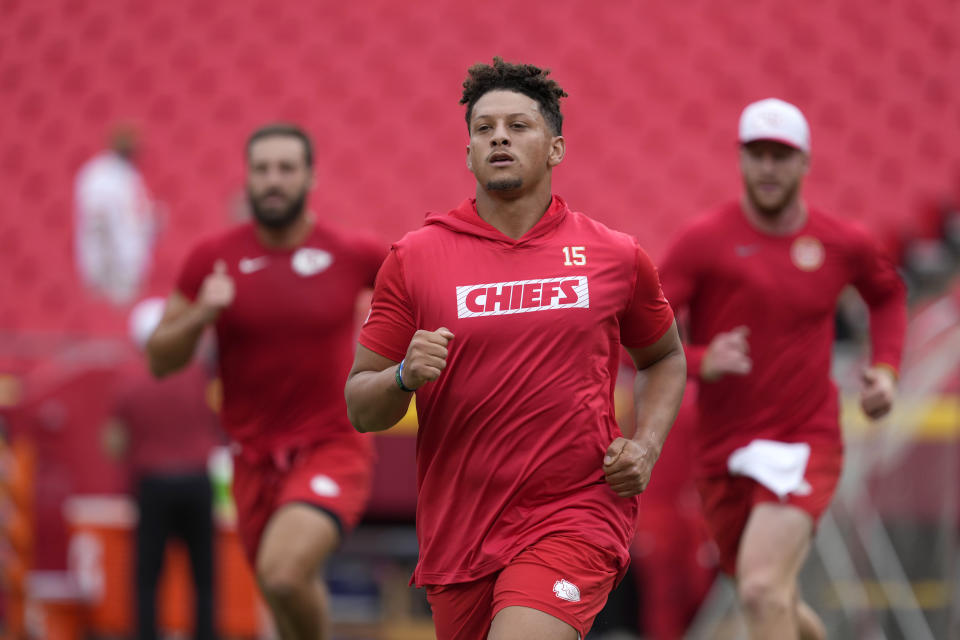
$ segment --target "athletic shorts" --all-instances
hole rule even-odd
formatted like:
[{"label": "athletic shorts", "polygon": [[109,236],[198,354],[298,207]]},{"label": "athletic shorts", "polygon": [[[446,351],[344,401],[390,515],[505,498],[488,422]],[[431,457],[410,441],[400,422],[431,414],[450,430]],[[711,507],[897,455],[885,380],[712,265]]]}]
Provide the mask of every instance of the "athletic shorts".
[{"label": "athletic shorts", "polygon": [[721,569],[731,576],[735,575],[737,558],[740,541],[752,509],[760,503],[788,504],[799,508],[811,516],[815,527],[821,516],[830,504],[842,470],[843,456],[842,448],[831,445],[824,446],[812,445],[804,477],[811,490],[803,495],[791,494],[782,499],[750,477],[727,475],[697,478],[696,482],[711,533],[718,547]]},{"label": "athletic shorts", "polygon": [[500,610],[512,606],[522,606],[542,611],[574,627],[584,638],[621,575],[620,562],[616,554],[576,538],[554,535],[545,538],[523,550],[502,570],[474,581],[444,585],[426,585],[427,597],[432,610],[437,640],[486,640],[493,619]]},{"label": "athletic shorts", "polygon": [[334,519],[342,536],[352,530],[362,516],[368,500],[371,486],[373,457],[371,443],[349,440],[313,444],[287,450],[277,455],[254,458],[241,452],[234,456],[233,494],[236,503],[238,533],[248,559],[254,567],[262,534],[270,518],[280,507],[292,503],[304,503],[324,511]]}]

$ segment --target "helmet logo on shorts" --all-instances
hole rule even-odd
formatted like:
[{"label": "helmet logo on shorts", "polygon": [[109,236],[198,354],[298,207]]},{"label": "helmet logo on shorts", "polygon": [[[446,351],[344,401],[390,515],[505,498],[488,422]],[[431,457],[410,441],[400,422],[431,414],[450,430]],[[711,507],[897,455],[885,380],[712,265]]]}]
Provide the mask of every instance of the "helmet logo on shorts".
[{"label": "helmet logo on shorts", "polygon": [[555,582],[553,586],[553,591],[558,598],[572,602],[579,602],[581,598],[579,588],[575,585],[569,582],[564,579],[560,579]]},{"label": "helmet logo on shorts", "polygon": [[326,497],[337,497],[340,493],[340,487],[333,479],[326,475],[314,475],[310,482],[310,487],[313,492],[319,496]]}]

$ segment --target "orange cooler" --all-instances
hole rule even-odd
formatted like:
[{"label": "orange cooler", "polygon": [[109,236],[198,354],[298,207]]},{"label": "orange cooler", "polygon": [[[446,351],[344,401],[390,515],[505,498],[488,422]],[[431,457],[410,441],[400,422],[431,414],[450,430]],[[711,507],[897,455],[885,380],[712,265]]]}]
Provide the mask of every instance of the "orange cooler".
[{"label": "orange cooler", "polygon": [[[74,496],[66,502],[64,509],[70,533],[68,566],[88,605],[87,625],[91,633],[108,636],[130,636],[135,626],[135,603],[134,556],[136,509],[134,502],[126,496]],[[228,637],[249,638],[260,637],[264,627],[263,607],[234,526],[230,523],[217,522],[215,543],[216,621],[218,634]],[[163,631],[187,634],[191,631],[193,618],[192,578],[187,553],[180,543],[168,545],[158,590],[158,620]]]}]

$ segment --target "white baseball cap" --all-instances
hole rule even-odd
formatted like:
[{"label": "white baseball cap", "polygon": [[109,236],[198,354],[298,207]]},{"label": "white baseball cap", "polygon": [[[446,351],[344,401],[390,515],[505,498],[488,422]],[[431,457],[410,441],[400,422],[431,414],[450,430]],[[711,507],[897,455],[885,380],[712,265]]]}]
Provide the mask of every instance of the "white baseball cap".
[{"label": "white baseball cap", "polygon": [[778,98],[769,98],[749,104],[742,112],[739,124],[739,141],[743,144],[758,140],[769,140],[782,143],[805,152],[810,152],[810,135],[808,123],[799,108]]},{"label": "white baseball cap", "polygon": [[159,324],[163,314],[166,302],[164,298],[156,297],[144,299],[134,306],[128,317],[128,327],[130,339],[139,349],[143,350],[152,334]]}]

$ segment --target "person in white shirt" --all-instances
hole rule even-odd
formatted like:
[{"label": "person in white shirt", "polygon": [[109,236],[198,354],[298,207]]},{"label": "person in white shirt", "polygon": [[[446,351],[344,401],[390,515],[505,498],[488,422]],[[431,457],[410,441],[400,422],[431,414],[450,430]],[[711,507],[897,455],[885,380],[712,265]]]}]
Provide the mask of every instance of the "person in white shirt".
[{"label": "person in white shirt", "polygon": [[96,155],[81,167],[75,180],[75,248],[78,272],[83,283],[98,296],[103,297],[118,306],[126,306],[136,300],[150,269],[154,237],[157,226],[156,206],[134,161],[138,147],[138,133],[131,125],[118,125],[111,134],[110,149]]}]

